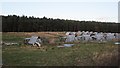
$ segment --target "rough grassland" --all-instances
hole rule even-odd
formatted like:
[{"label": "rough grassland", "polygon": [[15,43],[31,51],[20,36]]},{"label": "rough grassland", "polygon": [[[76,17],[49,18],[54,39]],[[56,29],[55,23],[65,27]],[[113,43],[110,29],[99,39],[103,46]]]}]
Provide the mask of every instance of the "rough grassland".
[{"label": "rough grassland", "polygon": [[[3,65],[6,66],[114,66],[118,65],[118,46],[120,45],[115,45],[114,42],[99,43],[95,42],[91,42],[85,43],[86,42],[82,42],[78,43],[74,43],[75,45],[76,46],[65,48],[58,48],[57,45],[63,45],[63,43],[54,45],[52,44],[43,44],[43,46],[41,48],[33,47],[29,45],[19,44],[21,45],[4,46],[2,48],[2,57]],[[50,38],[54,38],[62,36],[64,36],[64,34],[63,32],[55,33],[57,32],[51,33],[43,33],[37,32],[39,33],[3,33],[3,41],[8,42],[18,42],[22,43],[22,42],[25,37],[29,37],[34,34],[40,35],[41,36]]]}]

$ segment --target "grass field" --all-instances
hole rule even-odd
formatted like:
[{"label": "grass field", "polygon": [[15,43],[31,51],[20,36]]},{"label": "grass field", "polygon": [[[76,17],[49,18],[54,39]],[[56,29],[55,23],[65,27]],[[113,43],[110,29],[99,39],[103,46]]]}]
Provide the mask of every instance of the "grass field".
[{"label": "grass field", "polygon": [[55,42],[57,44],[43,44],[41,48],[34,47],[29,45],[25,45],[22,43],[24,39],[25,37],[29,37],[35,34],[38,36],[46,37],[46,38],[50,40],[54,38],[58,38],[62,36],[64,36],[65,33],[63,32],[52,32],[54,33],[48,32],[39,32],[35,33],[3,33],[2,39],[3,37],[3,42],[17,42],[22,44],[17,45],[5,46],[2,47],[2,57],[3,65],[6,66],[117,66],[118,64],[118,45],[115,45],[114,42],[96,43],[98,42],[85,42],[75,43],[74,42],[75,46],[71,47],[58,48],[57,46],[59,45],[63,45],[64,44],[59,42],[61,41]]}]

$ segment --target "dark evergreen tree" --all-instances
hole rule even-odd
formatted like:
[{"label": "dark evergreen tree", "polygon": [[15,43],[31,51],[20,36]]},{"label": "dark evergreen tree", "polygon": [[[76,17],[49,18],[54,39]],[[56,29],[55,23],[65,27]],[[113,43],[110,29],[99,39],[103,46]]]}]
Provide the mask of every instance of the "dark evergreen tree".
[{"label": "dark evergreen tree", "polygon": [[44,16],[43,18],[34,17],[32,16],[28,17],[23,15],[23,16],[12,15],[4,16],[2,14],[2,31],[5,32],[33,32],[48,31],[90,31],[105,32],[120,32],[119,30],[120,30],[118,27],[120,26],[120,23],[110,22],[105,22],[89,21],[82,21],[70,20],[58,19],[48,18]]}]

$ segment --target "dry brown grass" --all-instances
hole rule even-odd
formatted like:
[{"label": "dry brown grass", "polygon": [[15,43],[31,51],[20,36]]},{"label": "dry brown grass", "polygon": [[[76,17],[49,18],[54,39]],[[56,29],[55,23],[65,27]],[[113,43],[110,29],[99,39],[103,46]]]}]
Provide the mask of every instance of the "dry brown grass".
[{"label": "dry brown grass", "polygon": [[106,66],[114,66],[118,65],[118,60],[117,62],[118,58],[118,52],[113,53],[115,52],[105,52],[101,54],[97,52],[95,52],[94,54],[93,61],[97,64],[95,65],[103,66],[101,65]]},{"label": "dry brown grass", "polygon": [[20,36],[29,37],[34,35],[38,36],[45,37],[55,38],[59,36],[65,36],[65,32],[9,32],[5,33],[1,33],[3,34],[7,34],[11,35]]}]

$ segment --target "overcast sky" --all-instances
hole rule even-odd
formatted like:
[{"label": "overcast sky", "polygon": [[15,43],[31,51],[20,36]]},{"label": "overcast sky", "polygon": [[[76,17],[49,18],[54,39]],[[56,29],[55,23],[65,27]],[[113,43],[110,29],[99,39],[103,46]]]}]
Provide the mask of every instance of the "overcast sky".
[{"label": "overcast sky", "polygon": [[74,3],[73,0],[56,0],[58,1],[53,0],[49,1],[45,0],[41,1],[43,0],[34,0],[25,1],[21,0],[21,1],[16,0],[18,1],[12,0],[14,1],[5,0],[0,2],[2,6],[0,10],[2,10],[2,12],[0,12],[0,14],[5,15],[14,15],[12,14],[23,16],[21,15],[31,16],[40,17],[40,18],[44,16],[48,17],[49,18],[55,18],[66,19],[77,20],[82,21],[80,20],[91,21],[95,21],[112,22],[118,22],[118,0],[98,0],[100,1],[92,0],[81,0],[77,1],[79,0],[74,0]]}]

